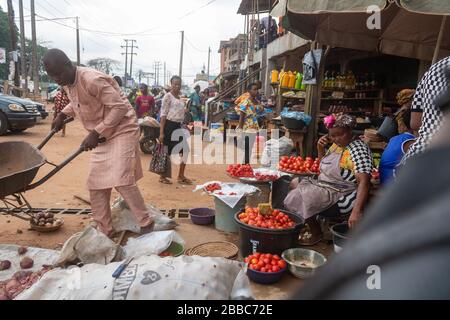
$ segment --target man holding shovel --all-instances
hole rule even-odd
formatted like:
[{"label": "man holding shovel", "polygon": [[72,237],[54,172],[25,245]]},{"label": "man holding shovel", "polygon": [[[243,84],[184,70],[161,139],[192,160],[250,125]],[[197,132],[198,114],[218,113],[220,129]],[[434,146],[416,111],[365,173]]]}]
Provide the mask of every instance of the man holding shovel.
[{"label": "man holding shovel", "polygon": [[[87,185],[90,192],[91,205],[94,219],[98,226],[98,230],[111,237],[114,232],[112,225],[110,202],[112,189],[115,188],[122,196],[130,208],[141,227],[141,233],[150,233],[153,229],[154,223],[151,219],[143,198],[136,184],[143,176],[142,168],[138,151],[138,144],[140,132],[135,112],[113,78],[94,69],[75,66],[63,51],[56,49],[50,49],[43,58],[44,65],[48,75],[64,88],[68,95],[70,102],[53,122],[53,127],[58,131],[62,130],[64,121],[68,117],[76,117],[80,119],[84,127],[89,133],[82,143],[82,148],[86,151],[94,150],[91,156],[89,174]],[[102,139],[107,142],[101,144]]]}]

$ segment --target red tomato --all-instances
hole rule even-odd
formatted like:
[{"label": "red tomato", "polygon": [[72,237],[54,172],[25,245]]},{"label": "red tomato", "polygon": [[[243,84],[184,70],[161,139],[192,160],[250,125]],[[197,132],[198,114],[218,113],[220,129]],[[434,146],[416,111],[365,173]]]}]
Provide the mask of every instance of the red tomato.
[{"label": "red tomato", "polygon": [[260,271],[264,273],[268,272],[267,271],[267,269],[263,267],[263,269],[262,267]]},{"label": "red tomato", "polygon": [[281,271],[281,270],[278,266],[274,266],[272,269],[273,272],[276,273]]},{"label": "red tomato", "polygon": [[284,269],[288,266],[287,265],[285,261],[284,260],[280,260],[279,262],[278,260],[278,264],[279,268]]},{"label": "red tomato", "polygon": [[274,260],[279,261],[282,259],[277,255],[274,255],[273,258]]}]

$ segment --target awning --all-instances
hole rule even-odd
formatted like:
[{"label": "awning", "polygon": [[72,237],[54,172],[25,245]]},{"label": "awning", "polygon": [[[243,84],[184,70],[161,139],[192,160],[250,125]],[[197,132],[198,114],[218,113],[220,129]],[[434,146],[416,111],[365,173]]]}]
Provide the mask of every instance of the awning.
[{"label": "awning", "polygon": [[242,0],[242,1],[239,8],[237,13],[242,15],[257,14],[257,8],[259,11],[259,13],[265,13],[269,12],[274,4],[275,4],[276,0]]},{"label": "awning", "polygon": [[[390,54],[423,60],[432,60],[443,20],[446,15],[450,15],[450,1],[434,0],[404,0],[397,2],[390,0],[322,0],[311,1],[307,0],[286,0],[281,2],[273,9],[276,13],[285,12],[284,27],[288,30],[306,39],[315,40],[322,44],[331,46]],[[370,30],[367,26],[368,19],[373,13],[367,13],[368,8],[374,5],[378,6],[381,10],[381,29]],[[441,44],[439,57],[444,57],[450,55],[450,17],[443,30],[444,37]]]}]

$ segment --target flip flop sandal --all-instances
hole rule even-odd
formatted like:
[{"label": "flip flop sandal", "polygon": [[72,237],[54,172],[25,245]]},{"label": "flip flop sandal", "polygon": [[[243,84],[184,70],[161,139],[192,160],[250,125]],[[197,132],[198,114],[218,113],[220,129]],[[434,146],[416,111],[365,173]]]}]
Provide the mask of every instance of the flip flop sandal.
[{"label": "flip flop sandal", "polygon": [[187,179],[178,180],[178,183],[182,185],[193,185],[193,182],[190,180],[186,178]]},{"label": "flip flop sandal", "polygon": [[159,182],[160,183],[168,185],[172,185],[173,184],[170,180],[166,179],[160,179]]}]

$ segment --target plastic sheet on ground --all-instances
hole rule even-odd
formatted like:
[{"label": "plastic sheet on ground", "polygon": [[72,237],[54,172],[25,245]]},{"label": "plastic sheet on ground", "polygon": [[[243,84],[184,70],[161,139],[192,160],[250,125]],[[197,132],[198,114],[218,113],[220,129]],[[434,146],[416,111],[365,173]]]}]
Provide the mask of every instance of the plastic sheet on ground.
[{"label": "plastic sheet on ground", "polygon": [[[140,233],[140,227],[134,216],[125,201],[120,197],[114,201],[112,208],[112,222],[114,230],[118,232],[125,231],[129,231],[135,233]],[[164,215],[161,211],[152,205],[147,203],[147,208],[148,208],[150,217],[155,221],[155,231],[161,231],[172,230],[177,227],[177,223],[173,220]]]},{"label": "plastic sheet on ground", "polygon": [[[260,191],[257,187],[245,184],[237,183],[220,183],[222,190],[215,191],[214,193],[210,194],[214,197],[218,198],[231,208],[233,208],[239,203],[241,199],[249,195],[254,194]],[[209,182],[205,184],[197,186],[194,192],[202,190],[207,186],[216,182]],[[229,195],[234,194],[236,195]]]},{"label": "plastic sheet on ground", "polygon": [[120,261],[123,257],[123,251],[122,247],[114,242],[105,235],[92,227],[88,227],[82,232],[75,234],[65,243],[57,261],[57,265],[68,265],[80,262],[87,264],[91,263],[102,264],[108,264],[115,261]]},{"label": "plastic sheet on ground", "polygon": [[10,270],[0,271],[0,281],[9,280],[17,271],[21,271],[20,264],[20,260],[24,257],[29,257],[34,260],[34,265],[32,269],[26,270],[35,272],[41,270],[43,265],[53,265],[57,260],[59,255],[58,251],[44,249],[32,248],[29,247],[27,253],[19,257],[18,250],[21,246],[11,245],[0,245],[0,261],[7,260],[11,261],[12,264]]},{"label": "plastic sheet on ground", "polygon": [[17,300],[212,300],[249,299],[250,290],[248,281],[242,273],[242,265],[237,262],[219,258],[189,257],[185,256],[176,258],[171,257],[163,258],[156,256],[144,256],[132,261],[118,280],[113,279],[112,275],[121,263],[113,263],[106,266],[92,264],[79,268],[75,267],[68,270],[54,270],[44,275],[42,279],[31,288],[17,297]]},{"label": "plastic sheet on ground", "polygon": [[129,258],[131,257],[136,258],[142,256],[154,255],[158,255],[167,250],[173,242],[175,242],[184,246],[185,242],[182,237],[173,231],[163,231],[159,232],[155,232],[142,236],[138,238],[130,238],[127,243],[123,248],[125,252],[125,258]]}]

